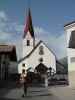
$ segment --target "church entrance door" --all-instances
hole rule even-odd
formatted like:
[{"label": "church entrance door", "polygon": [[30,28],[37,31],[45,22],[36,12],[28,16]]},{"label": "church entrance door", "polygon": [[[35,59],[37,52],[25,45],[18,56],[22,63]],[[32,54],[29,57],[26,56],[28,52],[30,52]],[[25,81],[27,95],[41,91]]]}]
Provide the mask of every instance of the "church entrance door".
[{"label": "church entrance door", "polygon": [[43,63],[39,63],[41,64],[37,65],[35,69],[40,76],[39,79],[41,76],[41,78],[40,82],[43,83],[45,83],[45,78],[47,75],[47,69],[48,71],[47,65],[46,67]]}]

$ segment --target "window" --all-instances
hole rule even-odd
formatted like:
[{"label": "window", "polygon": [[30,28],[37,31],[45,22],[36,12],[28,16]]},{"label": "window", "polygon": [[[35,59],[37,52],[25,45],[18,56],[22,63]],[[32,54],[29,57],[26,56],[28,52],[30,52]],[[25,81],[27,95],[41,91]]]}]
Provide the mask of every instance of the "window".
[{"label": "window", "polygon": [[25,64],[23,62],[22,67],[25,67]]},{"label": "window", "polygon": [[30,40],[27,40],[27,46],[30,46]]},{"label": "window", "polygon": [[71,63],[75,62],[75,57],[71,57],[70,61],[71,59]]},{"label": "window", "polygon": [[69,48],[75,48],[75,30],[71,32],[71,34],[69,42]]},{"label": "window", "polygon": [[39,49],[39,54],[42,55],[44,54],[43,47],[44,46],[40,46]]},{"label": "window", "polygon": [[39,61],[40,63],[43,62],[43,58],[40,58]]}]

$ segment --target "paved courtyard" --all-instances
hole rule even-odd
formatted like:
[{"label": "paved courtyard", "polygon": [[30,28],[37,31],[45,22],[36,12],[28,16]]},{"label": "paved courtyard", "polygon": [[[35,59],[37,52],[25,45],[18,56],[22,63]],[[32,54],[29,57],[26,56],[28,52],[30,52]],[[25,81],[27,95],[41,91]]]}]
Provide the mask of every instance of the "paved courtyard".
[{"label": "paved courtyard", "polygon": [[40,87],[32,87],[28,88],[28,96],[24,98],[22,97],[21,97],[23,93],[23,92],[22,88],[7,89],[3,88],[5,89],[0,89],[0,100],[42,100],[40,99],[45,100],[75,100],[75,88],[73,88],[75,87],[71,88],[67,86],[54,86],[46,88]]}]

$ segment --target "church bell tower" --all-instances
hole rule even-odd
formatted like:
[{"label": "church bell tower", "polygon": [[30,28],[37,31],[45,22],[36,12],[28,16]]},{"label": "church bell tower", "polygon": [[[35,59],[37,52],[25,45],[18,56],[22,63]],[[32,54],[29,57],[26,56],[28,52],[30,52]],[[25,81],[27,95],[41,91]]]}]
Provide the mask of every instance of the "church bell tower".
[{"label": "church bell tower", "polygon": [[34,31],[32,23],[32,20],[30,8],[28,9],[28,13],[25,26],[24,30],[23,41],[23,57],[27,56],[32,50],[35,46],[35,40]]}]

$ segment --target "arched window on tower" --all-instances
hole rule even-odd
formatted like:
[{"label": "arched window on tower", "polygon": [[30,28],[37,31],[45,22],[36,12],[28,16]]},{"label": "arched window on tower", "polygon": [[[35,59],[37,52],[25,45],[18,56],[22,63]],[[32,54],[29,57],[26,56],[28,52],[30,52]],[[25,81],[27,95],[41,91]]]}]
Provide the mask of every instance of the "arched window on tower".
[{"label": "arched window on tower", "polygon": [[27,40],[27,46],[30,46],[30,40]]}]

